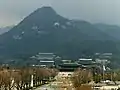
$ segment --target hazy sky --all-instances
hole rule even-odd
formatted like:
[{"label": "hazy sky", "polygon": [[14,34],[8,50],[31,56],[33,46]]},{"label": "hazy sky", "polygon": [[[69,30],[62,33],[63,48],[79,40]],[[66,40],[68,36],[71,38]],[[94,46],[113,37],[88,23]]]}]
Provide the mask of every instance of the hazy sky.
[{"label": "hazy sky", "polygon": [[28,15],[36,9],[41,7],[44,6],[51,6],[61,15],[67,17],[71,19],[80,19],[88,21],[94,23],[104,23],[120,25],[120,0],[0,0],[0,26],[4,26],[16,24],[21,21],[24,17]]}]

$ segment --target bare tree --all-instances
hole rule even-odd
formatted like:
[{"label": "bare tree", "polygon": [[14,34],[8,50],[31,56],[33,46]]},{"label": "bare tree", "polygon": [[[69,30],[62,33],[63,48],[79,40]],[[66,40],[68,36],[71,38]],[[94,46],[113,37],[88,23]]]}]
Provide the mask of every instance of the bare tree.
[{"label": "bare tree", "polygon": [[73,82],[74,87],[78,90],[80,90],[80,87],[83,85],[81,84],[85,84],[91,81],[92,79],[92,74],[90,70],[83,69],[79,69],[74,72],[72,80]]},{"label": "bare tree", "polygon": [[5,90],[9,89],[10,90],[11,90],[11,86],[12,88],[11,84],[12,80],[11,75],[11,71],[6,70],[2,70],[0,73],[1,82],[1,86],[3,86]]},{"label": "bare tree", "polygon": [[43,84],[47,81],[49,81],[50,76],[51,77],[55,77],[53,76],[57,75],[57,71],[56,69],[40,68],[28,68],[30,67],[26,68],[12,69],[8,69],[0,68],[0,88],[3,87],[6,89],[4,90],[11,90],[11,88],[16,87],[17,89],[18,90],[28,90],[32,87],[30,87],[31,81],[31,76],[33,76],[34,84],[34,86],[37,86]]}]

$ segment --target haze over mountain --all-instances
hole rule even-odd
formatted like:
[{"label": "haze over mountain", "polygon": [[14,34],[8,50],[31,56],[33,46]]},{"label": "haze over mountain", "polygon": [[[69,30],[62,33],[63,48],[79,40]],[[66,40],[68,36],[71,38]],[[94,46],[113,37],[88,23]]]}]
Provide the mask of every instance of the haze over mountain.
[{"label": "haze over mountain", "polygon": [[88,21],[92,23],[102,23],[111,24],[120,25],[120,10],[119,12],[120,4],[120,0],[30,0],[32,1],[28,0],[1,0],[0,3],[0,26],[4,26],[15,25],[25,17],[37,8],[39,7],[46,6],[50,6],[54,8],[59,14],[65,17],[72,19],[76,19]]},{"label": "haze over mountain", "polygon": [[7,32],[15,26],[8,26],[6,27],[1,27],[0,30],[0,35],[6,32]]},{"label": "haze over mountain", "polygon": [[52,52],[64,56],[62,57],[77,58],[82,54],[88,54],[88,55],[92,54],[96,52],[110,52],[117,53],[118,51],[117,47],[116,49],[116,45],[115,41],[118,39],[115,39],[115,38],[100,30],[93,25],[88,22],[84,21],[74,20],[70,20],[59,15],[50,7],[44,7],[40,8],[35,11],[28,16],[16,26],[6,33],[2,34],[0,37],[0,55],[5,56],[14,56],[12,57],[19,55],[17,56],[24,55],[34,55],[35,53],[42,52]]},{"label": "haze over mountain", "polygon": [[116,25],[111,25],[103,24],[97,23],[99,24],[95,24],[95,27],[99,29],[109,35],[115,38],[120,40],[120,27]]}]

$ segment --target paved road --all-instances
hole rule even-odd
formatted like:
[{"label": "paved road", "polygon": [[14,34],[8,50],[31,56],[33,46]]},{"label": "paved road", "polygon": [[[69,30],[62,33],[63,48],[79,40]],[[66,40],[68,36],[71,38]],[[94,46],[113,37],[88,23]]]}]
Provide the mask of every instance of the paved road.
[{"label": "paved road", "polygon": [[50,84],[46,85],[44,85],[34,90],[57,90],[54,88],[50,87]]},{"label": "paved road", "polygon": [[[61,71],[58,75],[58,76],[55,77],[56,81],[52,82],[49,84],[44,85],[34,90],[67,90],[65,88],[61,88],[65,86],[66,87],[71,87],[66,85],[69,85],[70,85],[70,80],[69,79],[65,79],[61,74]],[[65,74],[66,74],[66,72],[64,73]],[[72,90],[71,88],[70,90]],[[68,72],[67,73],[68,75]],[[65,76],[66,78],[66,75]],[[62,73],[62,74],[63,74],[63,73]],[[69,83],[69,84],[68,84],[68,83]]]},{"label": "paved road", "polygon": [[50,85],[52,84],[48,84],[44,85],[34,90],[60,90],[54,87]]}]

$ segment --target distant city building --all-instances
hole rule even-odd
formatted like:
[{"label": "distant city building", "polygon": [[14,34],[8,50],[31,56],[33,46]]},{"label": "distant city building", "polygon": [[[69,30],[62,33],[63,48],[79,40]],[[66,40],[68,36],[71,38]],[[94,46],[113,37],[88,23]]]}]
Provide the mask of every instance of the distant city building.
[{"label": "distant city building", "polygon": [[95,53],[95,55],[100,55],[100,53]]},{"label": "distant city building", "polygon": [[91,58],[87,59],[89,58],[81,58],[78,60],[78,64],[81,65],[81,68],[91,69],[94,74],[97,73],[101,73],[102,72],[102,68],[100,64],[96,63],[96,61],[95,61]]},{"label": "distant city building", "polygon": [[96,58],[105,59],[111,59],[113,55],[112,53],[95,53]]},{"label": "distant city building", "polygon": [[102,71],[103,74],[104,72],[105,71],[109,71],[111,69],[108,67],[108,63],[109,64],[111,59],[113,55],[112,53],[95,53],[95,61],[97,65],[99,65]]},{"label": "distant city building", "polygon": [[95,60],[97,64],[101,65],[101,67],[103,71],[110,70],[107,66],[108,63],[109,65],[110,61],[106,59],[97,59]]},{"label": "distant city building", "polygon": [[38,62],[36,64],[37,66],[46,67],[55,67],[55,59],[56,55],[53,53],[38,53],[37,55],[30,57]]},{"label": "distant city building", "polygon": [[[93,70],[93,68],[95,72],[101,72],[104,68],[104,71],[107,70],[106,67],[107,69],[106,65],[111,62],[107,59],[93,58],[95,59],[88,57],[90,58],[80,58],[77,60],[65,60],[58,56],[53,53],[38,53],[38,54],[31,57],[30,58],[36,63],[32,63],[32,66],[47,67],[55,67],[60,70],[65,71],[73,71],[78,68],[85,68]],[[99,53],[94,54],[97,56],[98,54],[98,57],[103,56],[110,56],[113,54],[111,53],[105,53],[101,54]]]}]

